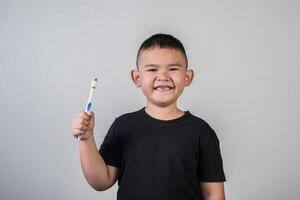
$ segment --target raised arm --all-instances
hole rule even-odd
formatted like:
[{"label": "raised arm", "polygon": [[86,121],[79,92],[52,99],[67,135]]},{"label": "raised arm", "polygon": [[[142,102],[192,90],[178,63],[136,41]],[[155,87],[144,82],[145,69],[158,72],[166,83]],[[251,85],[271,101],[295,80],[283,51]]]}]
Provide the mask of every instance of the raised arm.
[{"label": "raised arm", "polygon": [[94,137],[90,137],[85,140],[82,140],[79,142],[81,166],[85,177],[90,186],[94,188],[95,190],[99,191],[103,191],[108,189],[113,186],[116,181],[118,177],[118,168],[108,165],[105,164],[105,162],[97,150],[95,142]]},{"label": "raised arm", "polygon": [[81,112],[76,115],[72,121],[71,130],[73,136],[77,138],[79,136],[82,138],[79,141],[79,145],[81,166],[85,177],[87,181],[91,187],[98,191],[103,191],[113,186],[116,181],[118,177],[118,168],[111,166],[107,165],[99,153],[97,149],[94,137],[93,130],[95,122],[94,117],[94,112]]}]

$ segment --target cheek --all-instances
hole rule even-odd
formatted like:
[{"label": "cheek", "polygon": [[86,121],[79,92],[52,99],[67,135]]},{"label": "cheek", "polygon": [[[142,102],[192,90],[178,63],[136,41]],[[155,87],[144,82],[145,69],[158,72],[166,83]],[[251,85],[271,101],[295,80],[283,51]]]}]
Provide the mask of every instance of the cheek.
[{"label": "cheek", "polygon": [[144,86],[146,87],[153,86],[153,79],[151,77],[147,76],[148,77],[141,77],[142,79],[141,80],[143,81],[141,81]]},{"label": "cheek", "polygon": [[143,81],[141,83],[141,88],[144,93],[147,92],[154,90],[153,89],[153,82],[149,79],[143,79]]},{"label": "cheek", "polygon": [[178,84],[184,84],[185,82],[185,77],[183,76],[177,76],[173,77],[174,82]]},{"label": "cheek", "polygon": [[151,87],[147,86],[142,86],[141,89],[144,95],[148,98],[152,95],[153,91],[153,89]]}]

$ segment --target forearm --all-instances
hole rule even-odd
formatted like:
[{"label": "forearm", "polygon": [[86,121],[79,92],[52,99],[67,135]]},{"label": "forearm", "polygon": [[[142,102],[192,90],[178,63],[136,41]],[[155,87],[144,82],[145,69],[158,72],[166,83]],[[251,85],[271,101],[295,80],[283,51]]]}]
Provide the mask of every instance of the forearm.
[{"label": "forearm", "polygon": [[80,140],[79,142],[80,156],[81,166],[85,177],[88,183],[96,190],[104,190],[108,188],[109,182],[108,171],[107,166],[105,162],[99,153],[97,149],[94,137],[92,135],[85,140]]}]

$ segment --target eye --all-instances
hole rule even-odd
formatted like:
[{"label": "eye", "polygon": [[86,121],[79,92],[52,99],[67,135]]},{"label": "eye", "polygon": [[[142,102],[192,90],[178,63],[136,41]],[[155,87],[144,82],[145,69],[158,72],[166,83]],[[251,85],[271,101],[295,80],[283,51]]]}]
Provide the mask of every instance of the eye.
[{"label": "eye", "polygon": [[171,71],[179,70],[177,68],[170,68],[170,72]]},{"label": "eye", "polygon": [[150,69],[146,71],[156,71],[156,69],[154,68]]}]

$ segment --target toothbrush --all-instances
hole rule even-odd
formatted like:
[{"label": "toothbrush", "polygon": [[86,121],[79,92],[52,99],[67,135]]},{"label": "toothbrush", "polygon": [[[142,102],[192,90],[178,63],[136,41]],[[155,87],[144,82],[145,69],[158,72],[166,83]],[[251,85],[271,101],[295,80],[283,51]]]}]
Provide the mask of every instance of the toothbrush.
[{"label": "toothbrush", "polygon": [[[92,96],[93,92],[96,88],[96,84],[98,80],[98,78],[96,77],[94,77],[91,83],[91,86],[88,100],[86,104],[85,112],[87,112],[91,110],[92,102]],[[81,137],[81,135],[77,137],[78,141],[81,140],[82,135]]]}]

